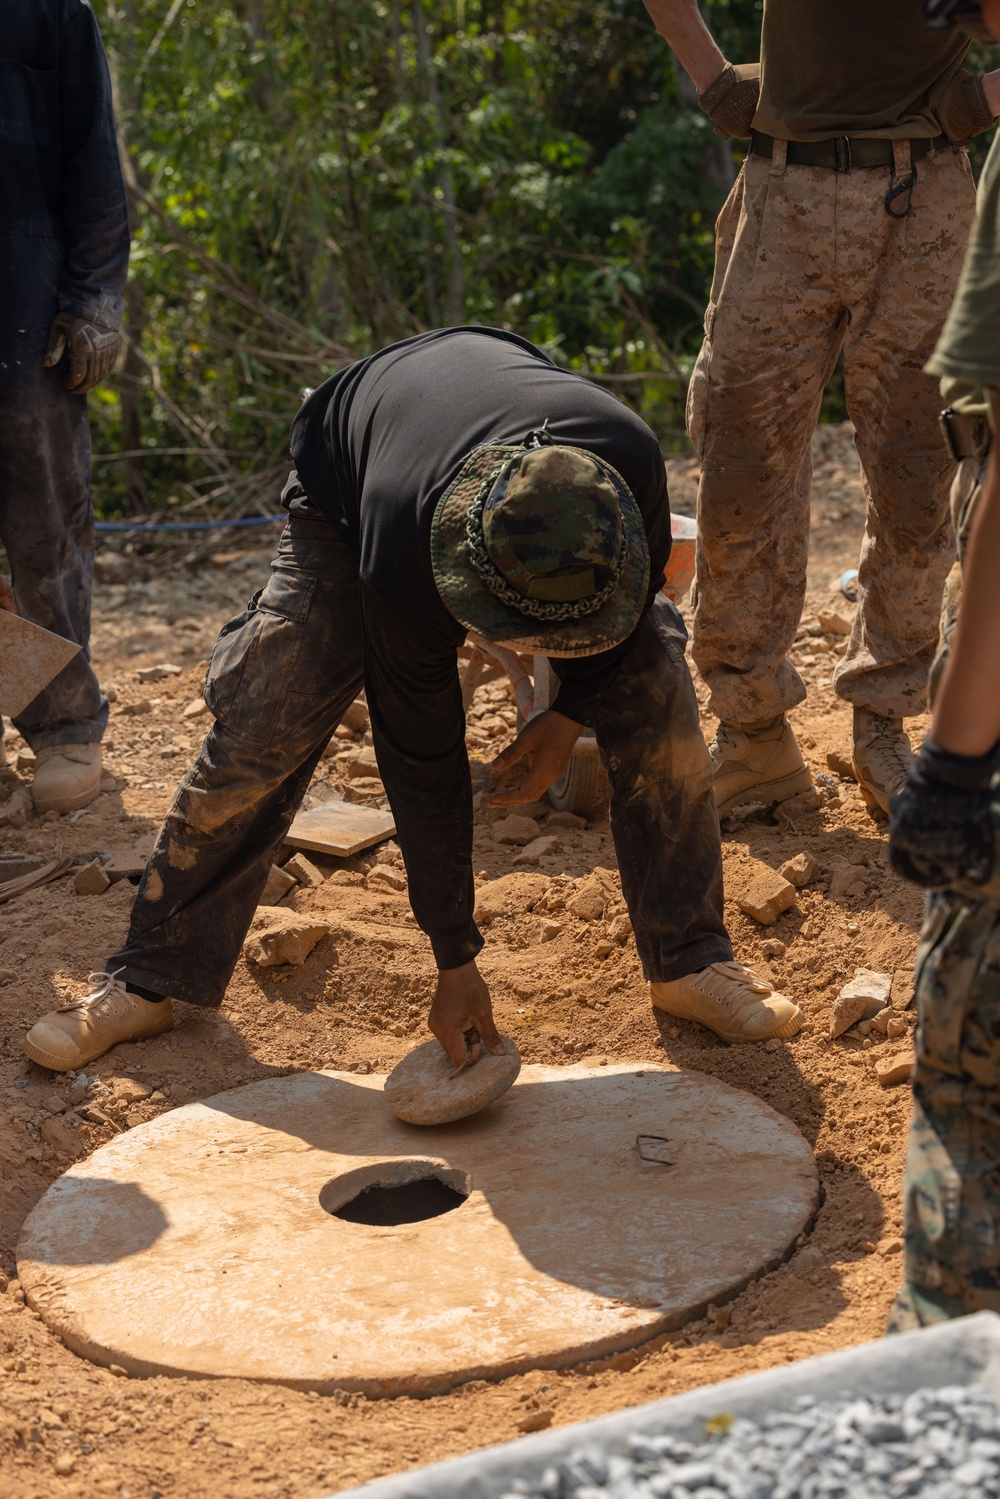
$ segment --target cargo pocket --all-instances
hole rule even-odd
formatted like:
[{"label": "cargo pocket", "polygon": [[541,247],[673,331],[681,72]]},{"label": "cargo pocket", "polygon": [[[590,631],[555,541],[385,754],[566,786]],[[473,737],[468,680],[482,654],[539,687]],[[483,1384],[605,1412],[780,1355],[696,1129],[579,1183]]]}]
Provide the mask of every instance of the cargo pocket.
[{"label": "cargo pocket", "polygon": [[217,723],[240,742],[252,748],[267,749],[282,722],[291,683],[295,677],[304,640],[309,601],[315,586],[315,582],[297,593],[295,614],[284,613],[260,603],[261,593],[254,596],[247,610],[224,626],[210,659],[206,680],[205,699]]}]

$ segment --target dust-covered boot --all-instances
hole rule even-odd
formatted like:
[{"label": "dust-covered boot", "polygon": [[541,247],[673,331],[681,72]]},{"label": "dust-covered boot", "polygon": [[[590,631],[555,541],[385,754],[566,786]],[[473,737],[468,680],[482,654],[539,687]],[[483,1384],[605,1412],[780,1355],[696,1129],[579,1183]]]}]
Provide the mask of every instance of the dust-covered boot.
[{"label": "dust-covered boot", "polygon": [[100,743],[84,743],[79,744],[61,744],[42,748],[37,752],[32,791],[35,810],[40,815],[49,811],[64,813],[83,808],[99,795],[102,769]]},{"label": "dust-covered boot", "polygon": [[112,974],[100,972],[88,975],[90,989],[86,994],[44,1015],[29,1031],[24,1042],[24,1052],[30,1060],[55,1071],[67,1071],[86,1065],[120,1042],[143,1039],[157,1035],[171,1028],[173,1021],[172,1003],[169,997],[157,1002],[150,1002],[132,993]]},{"label": "dust-covered boot", "polygon": [[910,741],[903,729],[902,719],[882,716],[866,708],[855,708],[853,762],[860,793],[867,806],[888,814],[891,797],[902,788],[914,759]]},{"label": "dust-covered boot", "polygon": [[740,807],[758,803],[773,805],[811,789],[812,779],[790,726],[783,714],[772,719],[742,725],[721,723],[709,748],[713,767],[715,796],[720,818]]},{"label": "dust-covered boot", "polygon": [[650,983],[651,1000],[655,1007],[677,1018],[697,1021],[728,1042],[736,1043],[790,1038],[798,1032],[802,1021],[801,1009],[785,996],[775,991],[769,982],[737,962],[719,962],[677,980]]}]

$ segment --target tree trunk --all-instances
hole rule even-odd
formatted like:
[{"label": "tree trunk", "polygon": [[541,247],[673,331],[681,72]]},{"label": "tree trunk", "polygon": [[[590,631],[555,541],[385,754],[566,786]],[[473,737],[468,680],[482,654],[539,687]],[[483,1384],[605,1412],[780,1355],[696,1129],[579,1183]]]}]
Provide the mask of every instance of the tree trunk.
[{"label": "tree trunk", "polygon": [[[464,320],[464,272],[453,178],[450,165],[442,158],[438,181],[442,207],[445,271],[445,315],[449,325],[460,325]],[[426,99],[432,110],[435,140],[442,157],[447,147],[447,119],[431,51],[430,26],[422,0],[416,0],[415,11],[418,63]]]}]

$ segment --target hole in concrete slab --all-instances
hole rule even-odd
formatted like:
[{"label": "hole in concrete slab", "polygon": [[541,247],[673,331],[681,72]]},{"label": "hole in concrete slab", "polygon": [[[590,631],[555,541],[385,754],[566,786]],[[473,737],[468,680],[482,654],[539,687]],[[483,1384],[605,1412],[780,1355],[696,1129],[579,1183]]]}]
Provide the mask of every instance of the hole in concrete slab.
[{"label": "hole in concrete slab", "polygon": [[455,1210],[467,1200],[471,1186],[467,1173],[426,1160],[405,1160],[384,1162],[347,1173],[328,1183],[320,1193],[320,1205],[332,1215],[349,1222],[375,1226],[392,1226],[423,1221]]}]

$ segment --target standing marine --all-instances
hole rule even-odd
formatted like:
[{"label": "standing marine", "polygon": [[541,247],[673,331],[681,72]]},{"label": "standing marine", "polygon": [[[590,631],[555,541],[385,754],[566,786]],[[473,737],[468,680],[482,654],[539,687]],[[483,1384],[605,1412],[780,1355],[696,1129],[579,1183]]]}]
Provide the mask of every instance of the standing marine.
[{"label": "standing marine", "polygon": [[715,272],[701,349],[688,394],[688,430],[701,462],[693,653],[720,724],[711,750],[720,815],[752,802],[779,803],[808,788],[812,780],[785,714],[805,698],[804,682],[789,659],[805,598],[811,483],[811,443],[824,389],[842,353],[847,409],[854,424],[867,505],[855,625],[832,682],[838,695],[853,706],[853,764],[865,803],[886,812],[913,759],[903,720],[923,709],[943,583],[953,554],[947,495],[955,465],[940,441],[936,389],[923,373],[950,305],[973,214],[974,188],[964,142],[993,125],[1000,108],[1000,72],[977,77],[962,67],[970,40],[958,31],[926,28],[922,0],[763,0],[760,64],[728,64],[702,20],[697,0],[646,0],[647,10],[700,91],[700,102],[724,135],[750,138],[749,153],[717,224]]}]

